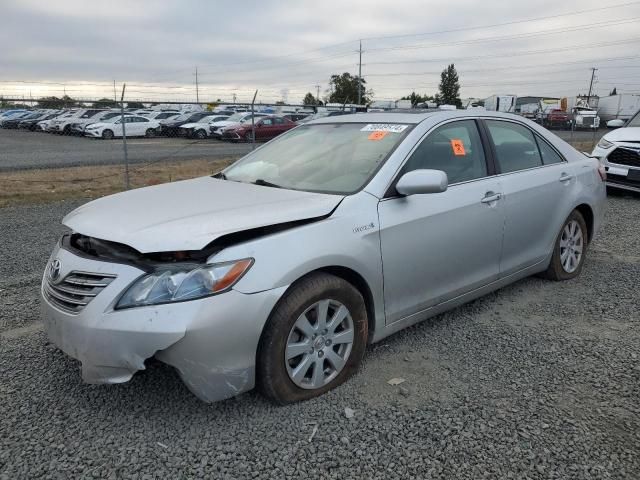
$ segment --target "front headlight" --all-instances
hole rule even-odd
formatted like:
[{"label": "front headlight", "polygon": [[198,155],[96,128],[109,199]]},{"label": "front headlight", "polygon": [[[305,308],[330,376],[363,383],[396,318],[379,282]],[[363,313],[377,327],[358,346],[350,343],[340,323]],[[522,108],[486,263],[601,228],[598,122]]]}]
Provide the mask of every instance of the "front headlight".
[{"label": "front headlight", "polygon": [[603,138],[598,142],[597,146],[603,149],[607,149],[613,147],[614,145],[613,143]]},{"label": "front headlight", "polygon": [[224,292],[231,288],[246,272],[253,263],[253,259],[244,259],[238,261],[204,265],[177,265],[161,269],[141,277],[131,285],[117,303],[116,309],[192,300]]}]

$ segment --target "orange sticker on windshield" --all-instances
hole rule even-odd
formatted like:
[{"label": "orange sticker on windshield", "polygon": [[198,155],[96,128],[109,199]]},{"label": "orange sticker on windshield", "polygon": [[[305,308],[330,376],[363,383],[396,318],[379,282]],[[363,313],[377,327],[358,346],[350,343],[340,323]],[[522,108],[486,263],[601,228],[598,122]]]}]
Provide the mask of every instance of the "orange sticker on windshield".
[{"label": "orange sticker on windshield", "polygon": [[465,156],[466,154],[464,146],[463,141],[459,139],[452,139],[451,142],[452,149],[455,156]]},{"label": "orange sticker on windshield", "polygon": [[369,140],[373,140],[375,141],[383,139],[388,133],[389,132],[383,131],[374,131],[369,134],[368,139]]}]

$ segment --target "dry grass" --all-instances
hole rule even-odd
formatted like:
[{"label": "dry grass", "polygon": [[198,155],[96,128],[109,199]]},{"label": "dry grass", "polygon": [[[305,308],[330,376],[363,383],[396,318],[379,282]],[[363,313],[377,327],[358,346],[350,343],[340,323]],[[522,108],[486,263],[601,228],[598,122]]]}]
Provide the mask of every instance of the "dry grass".
[{"label": "dry grass", "polygon": [[[124,190],[124,167],[119,164],[110,166],[80,167],[28,170],[0,173],[0,207],[19,204],[41,203],[58,200],[80,198],[92,199]],[[191,178],[215,173],[232,162],[233,158],[212,160],[197,160],[138,166],[134,165],[130,167],[130,177],[131,187],[135,188]]]}]

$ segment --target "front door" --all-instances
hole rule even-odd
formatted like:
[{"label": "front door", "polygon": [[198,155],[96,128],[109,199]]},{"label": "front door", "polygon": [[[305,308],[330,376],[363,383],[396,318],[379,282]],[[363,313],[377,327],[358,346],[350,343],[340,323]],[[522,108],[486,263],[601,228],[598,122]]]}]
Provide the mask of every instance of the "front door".
[{"label": "front door", "polygon": [[487,284],[498,279],[504,221],[504,211],[499,180],[488,167],[484,149],[475,120],[460,120],[445,124],[427,135],[413,152],[399,175],[417,169],[433,169],[445,171],[449,179],[449,187],[445,192],[404,197],[393,196],[379,202],[379,216],[384,282],[384,294],[387,323],[391,323]]}]

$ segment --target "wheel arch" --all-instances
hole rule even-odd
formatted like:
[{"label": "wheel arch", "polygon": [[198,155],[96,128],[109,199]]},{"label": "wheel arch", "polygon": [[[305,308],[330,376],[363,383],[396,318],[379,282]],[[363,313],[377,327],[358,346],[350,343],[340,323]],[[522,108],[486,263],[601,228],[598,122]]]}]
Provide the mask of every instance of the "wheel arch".
[{"label": "wheel arch", "polygon": [[587,242],[590,243],[593,237],[594,229],[594,214],[593,210],[590,205],[586,204],[587,203],[583,203],[579,205],[573,210],[578,211],[584,219],[587,227]]},{"label": "wheel arch", "polygon": [[[368,343],[370,343],[376,327],[375,303],[372,291],[369,285],[363,276],[359,273],[351,268],[338,265],[328,265],[311,270],[300,276],[289,285],[273,308],[264,324],[261,339],[270,321],[271,317],[283,298],[302,280],[313,274],[322,273],[333,275],[346,281],[355,287],[363,297],[367,315]],[[259,347],[256,352],[256,359],[259,355]],[[260,339],[259,345],[262,343]]]}]

